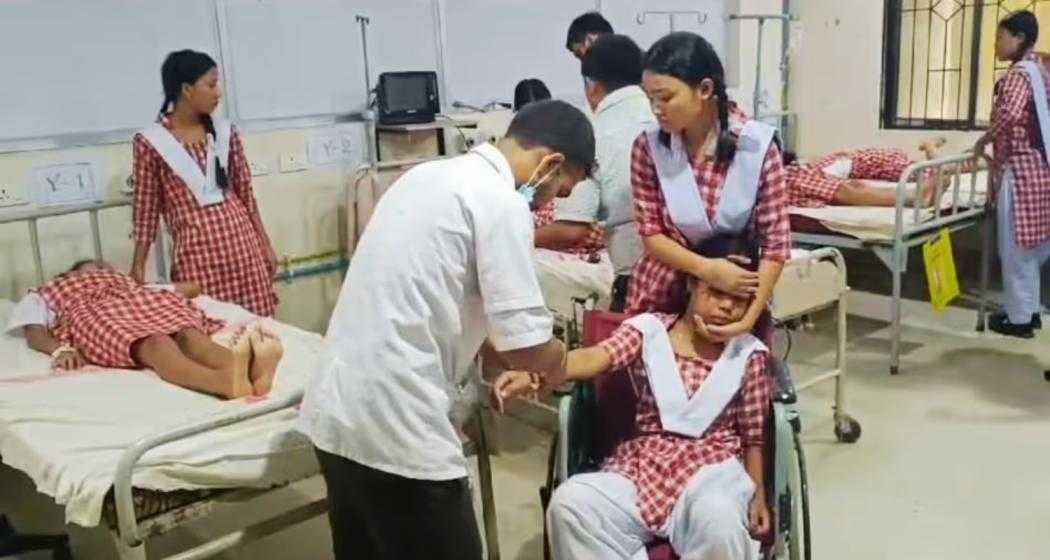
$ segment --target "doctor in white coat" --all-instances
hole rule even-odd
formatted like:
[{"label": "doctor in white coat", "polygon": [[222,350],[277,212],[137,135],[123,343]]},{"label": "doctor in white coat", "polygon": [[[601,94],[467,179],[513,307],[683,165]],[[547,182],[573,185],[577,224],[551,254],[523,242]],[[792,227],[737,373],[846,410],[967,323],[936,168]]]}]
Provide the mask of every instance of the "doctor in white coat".
[{"label": "doctor in white coat", "polygon": [[481,553],[464,456],[451,413],[474,394],[474,359],[486,338],[508,364],[547,372],[553,386],[564,376],[565,347],[552,336],[552,320],[544,304],[532,260],[533,230],[530,206],[569,194],[574,185],[589,175],[595,156],[593,129],[584,113],[561,101],[541,101],[528,105],[515,115],[504,138],[495,145],[485,144],[460,157],[423,164],[407,172],[384,194],[354,255],[328,330],[322,366],[306,394],[302,408],[302,428],[314,443],[329,492],[331,525],[337,559],[393,558],[477,559]]}]

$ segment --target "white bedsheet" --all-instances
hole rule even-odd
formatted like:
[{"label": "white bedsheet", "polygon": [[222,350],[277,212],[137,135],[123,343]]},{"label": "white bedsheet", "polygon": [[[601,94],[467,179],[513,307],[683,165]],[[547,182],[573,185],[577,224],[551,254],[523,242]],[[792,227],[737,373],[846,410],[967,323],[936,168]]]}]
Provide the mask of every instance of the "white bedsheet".
[{"label": "white bedsheet", "polygon": [[775,287],[772,302],[772,315],[777,320],[789,319],[836,302],[843,291],[839,276],[847,274],[845,270],[840,271],[834,263],[827,260],[815,261],[807,257],[813,252],[804,249],[792,248],[791,259],[786,263]]},{"label": "white bedsheet", "polygon": [[[895,207],[837,206],[826,206],[817,208],[790,207],[789,213],[815,219],[830,230],[852,236],[865,241],[881,241],[893,239],[896,217]],[[975,204],[982,207],[986,197],[987,171],[977,171]],[[965,174],[960,177],[960,204],[966,204],[970,198],[970,187],[973,175]],[[952,209],[952,197],[950,188],[941,199],[941,209],[946,210]],[[891,190],[896,189],[898,183],[877,181],[868,182]],[[926,221],[934,216],[933,208],[920,211],[921,220]],[[913,209],[905,209],[905,223],[913,223]]]},{"label": "white bedsheet", "polygon": [[[224,401],[169,384],[150,371],[108,370],[92,366],[76,373],[54,374],[49,371],[49,358],[28,348],[23,338],[1,335],[0,354],[4,357],[0,372],[0,456],[3,462],[30,475],[38,490],[65,506],[66,520],[86,527],[99,524],[104,497],[112,484],[117,463],[124,449],[141,437],[215,415],[223,415],[262,404],[243,401]],[[167,445],[145,454],[133,475],[135,488],[161,490],[271,486],[311,475],[317,468],[308,440],[295,430],[295,412],[286,410]],[[269,319],[265,323],[280,336],[286,348],[271,396],[280,396],[303,387],[317,367],[322,337]],[[253,319],[243,308],[200,297],[196,302],[210,315],[235,323]],[[5,324],[13,303],[0,299],[0,324]]]},{"label": "white bedsheet", "polygon": [[598,296],[597,305],[601,308],[608,308],[615,273],[607,252],[600,252],[601,260],[597,263],[588,262],[575,255],[543,249],[535,249],[534,260],[542,292],[548,308],[560,319],[566,319],[572,316],[573,308],[573,298],[587,298],[594,294]]}]

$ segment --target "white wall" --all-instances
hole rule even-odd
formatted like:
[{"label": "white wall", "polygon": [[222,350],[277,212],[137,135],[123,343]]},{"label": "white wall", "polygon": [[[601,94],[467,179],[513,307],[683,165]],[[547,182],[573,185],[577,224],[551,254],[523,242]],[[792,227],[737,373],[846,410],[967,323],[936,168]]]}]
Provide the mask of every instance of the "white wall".
[{"label": "white wall", "polygon": [[880,0],[792,0],[792,11],[799,19],[802,30],[800,43],[791,63],[790,105],[798,115],[798,148],[801,155],[809,156],[852,147],[880,146],[897,147],[914,152],[921,141],[935,135],[944,135],[949,141],[943,151],[950,152],[962,151],[972,146],[979,134],[974,132],[909,131],[880,129],[879,121],[882,63],[884,2]]},{"label": "white wall", "polygon": [[[254,185],[262,216],[279,256],[299,256],[337,250],[342,246],[341,224],[346,172],[337,168],[317,168],[290,174],[277,173],[278,156],[289,153],[305,153],[311,130],[246,134],[245,141],[249,160],[264,163],[270,168],[271,174],[254,178]],[[33,165],[72,159],[92,159],[100,161],[108,198],[117,197],[130,171],[131,149],[129,143],[78,149],[0,154],[0,186],[18,197],[27,198],[28,178]],[[338,275],[328,275],[277,285],[282,301],[278,318],[306,328],[323,331],[340,284]],[[50,277],[67,268],[74,260],[92,257],[93,251],[87,214],[42,220],[39,225],[45,275]],[[34,286],[36,282],[26,223],[0,225],[0,297],[14,298]],[[130,238],[131,212],[129,207],[107,210],[102,215],[101,228],[105,258],[123,270],[130,265],[133,248]]]}]

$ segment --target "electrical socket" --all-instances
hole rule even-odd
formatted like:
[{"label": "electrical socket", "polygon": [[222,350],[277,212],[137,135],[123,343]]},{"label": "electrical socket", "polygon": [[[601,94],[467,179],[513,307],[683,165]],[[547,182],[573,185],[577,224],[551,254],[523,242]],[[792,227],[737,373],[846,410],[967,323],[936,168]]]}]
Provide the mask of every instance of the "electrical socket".
[{"label": "electrical socket", "polygon": [[19,197],[12,193],[6,188],[0,187],[0,208],[18,206],[28,204],[28,200],[24,198]]},{"label": "electrical socket", "polygon": [[250,161],[249,164],[251,174],[253,177],[260,176],[264,176],[270,174],[270,170],[269,166],[263,163],[256,161]]},{"label": "electrical socket", "polygon": [[308,169],[307,158],[305,154],[299,153],[293,153],[291,154],[284,154],[280,156],[279,167],[281,173],[288,173],[302,171]]}]

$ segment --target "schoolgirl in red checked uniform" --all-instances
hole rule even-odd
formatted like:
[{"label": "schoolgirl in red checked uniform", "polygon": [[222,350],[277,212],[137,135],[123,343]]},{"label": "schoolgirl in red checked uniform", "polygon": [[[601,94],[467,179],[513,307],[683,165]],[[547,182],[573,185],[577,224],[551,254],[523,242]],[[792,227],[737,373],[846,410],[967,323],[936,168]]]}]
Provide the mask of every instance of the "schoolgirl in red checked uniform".
[{"label": "schoolgirl in red checked uniform", "polygon": [[251,184],[251,176],[240,135],[228,122],[211,116],[221,97],[216,64],[207,54],[187,50],[171,53],[161,67],[165,98],[158,123],[134,137],[134,179],[133,234],[136,246],[131,275],[140,282],[144,280],[146,260],[150,249],[157,236],[159,221],[162,216],[174,239],[172,280],[197,282],[208,296],[239,305],[259,316],[274,316],[278,300],[273,284],[276,260],[272,246],[263,226]]},{"label": "schoolgirl in red checked uniform", "polygon": [[993,143],[993,184],[999,188],[993,199],[997,207],[998,236],[1004,291],[1002,313],[992,314],[988,328],[1005,335],[1032,338],[1034,329],[1041,327],[1040,268],[1050,255],[1050,126],[1049,73],[1032,52],[1038,35],[1038,22],[1030,11],[1018,11],[999,22],[995,47],[997,59],[1014,63],[996,84],[990,126],[974,148],[979,153],[983,153],[988,143]]},{"label": "schoolgirl in red checked uniform", "polygon": [[[783,166],[772,127],[750,120],[727,99],[723,66],[711,45],[699,35],[680,31],[664,37],[651,47],[644,60],[643,87],[650,98],[660,128],[639,135],[632,152],[632,181],[636,221],[647,252],[632,273],[626,308],[628,314],[652,311],[675,312],[682,303],[676,300],[676,285],[691,275],[729,293],[756,296],[741,321],[716,328],[720,335],[731,336],[750,332],[764,314],[784,262],[790,257],[790,234]],[[726,259],[710,259],[688,250],[704,239],[717,234],[739,234],[750,231],[761,243],[761,260],[756,273]]]}]

